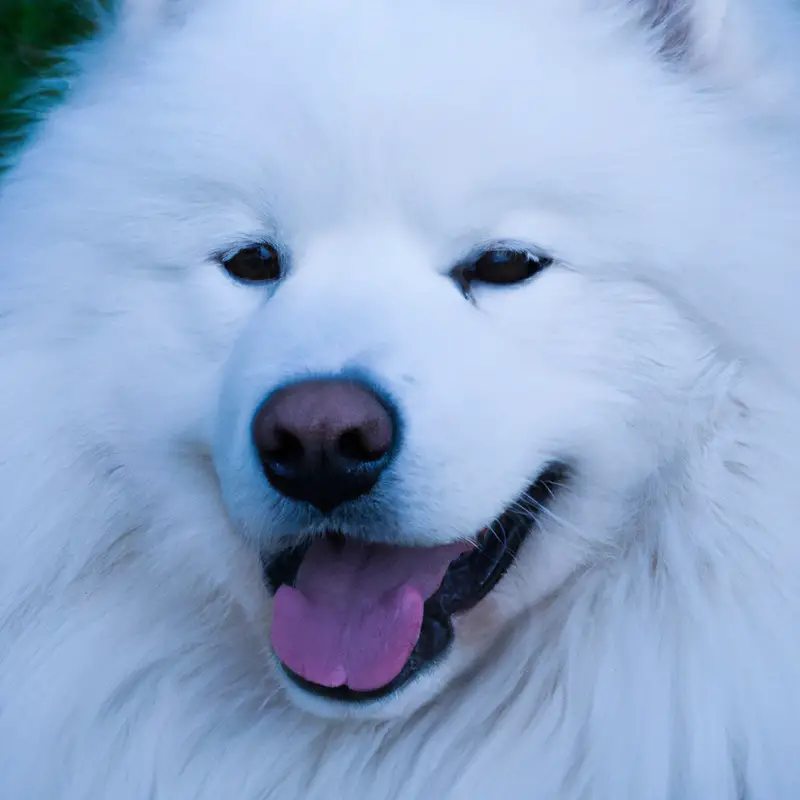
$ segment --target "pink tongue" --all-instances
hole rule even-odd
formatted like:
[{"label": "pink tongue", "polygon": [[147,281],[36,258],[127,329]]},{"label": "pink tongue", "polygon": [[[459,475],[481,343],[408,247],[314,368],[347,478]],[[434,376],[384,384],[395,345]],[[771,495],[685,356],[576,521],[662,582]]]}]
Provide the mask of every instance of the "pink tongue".
[{"label": "pink tongue", "polygon": [[436,592],[450,563],[469,548],[467,544],[459,543],[433,548],[405,548],[361,543],[355,540],[345,540],[343,547],[326,538],[312,544],[301,565],[293,588],[287,585],[280,586],[275,598],[271,635],[274,651],[285,666],[304,679],[326,687],[347,686],[354,691],[368,691],[380,688],[391,682],[402,670],[416,644],[421,630],[424,602]]}]

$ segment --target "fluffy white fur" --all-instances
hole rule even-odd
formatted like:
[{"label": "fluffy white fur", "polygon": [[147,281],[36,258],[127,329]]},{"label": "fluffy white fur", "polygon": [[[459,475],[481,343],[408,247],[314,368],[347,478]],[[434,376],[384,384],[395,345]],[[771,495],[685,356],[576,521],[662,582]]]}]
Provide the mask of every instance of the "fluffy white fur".
[{"label": "fluffy white fur", "polygon": [[[775,1],[471,0],[129,0],[113,29],[83,56],[84,76],[22,154],[0,193],[0,501],[0,796],[9,800],[517,799],[536,800],[789,800],[800,796],[800,492],[799,315],[800,198],[792,12]],[[551,457],[568,459],[577,472],[495,592],[458,622],[455,647],[441,666],[394,699],[356,715],[287,690],[271,666],[269,604],[256,556],[305,523],[273,495],[253,460],[247,430],[256,404],[276,385],[309,371],[367,371],[400,401],[407,426],[405,444],[365,530],[392,541],[441,542],[476,532],[503,509]],[[476,306],[466,302],[445,274],[468,249],[499,237],[552,251],[558,263],[527,286],[479,290]],[[291,259],[290,275],[276,291],[235,285],[209,255],[265,235],[279,240]]]}]

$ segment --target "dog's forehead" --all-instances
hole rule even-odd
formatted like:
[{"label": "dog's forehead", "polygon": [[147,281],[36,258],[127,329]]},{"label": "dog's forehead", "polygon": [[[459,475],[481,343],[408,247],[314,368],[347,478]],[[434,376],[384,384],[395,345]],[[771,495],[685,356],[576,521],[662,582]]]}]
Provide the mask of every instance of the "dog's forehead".
[{"label": "dog's forehead", "polygon": [[[656,65],[609,32],[607,23],[594,31],[580,15],[556,13],[553,3],[534,3],[547,14],[497,13],[475,0],[462,4],[439,0],[422,13],[411,3],[346,1],[334,7],[309,0],[258,4],[250,0],[234,0],[227,7],[212,3],[136,55],[138,67],[99,72],[85,96],[94,97],[91,118],[76,126],[85,160],[102,159],[103,171],[86,171],[85,183],[95,174],[132,188],[119,203],[98,209],[93,224],[114,231],[122,214],[141,222],[142,241],[192,240],[194,253],[209,252],[277,227],[284,242],[293,249],[323,231],[373,215],[429,232],[428,241],[446,250],[454,242],[494,237],[511,213],[556,209],[604,212],[632,200],[624,196],[660,167],[652,152],[669,140],[672,160],[681,160],[681,137],[673,134],[683,98]],[[539,220],[531,226],[538,244],[546,245]],[[565,224],[562,235],[575,247],[575,236]],[[612,231],[599,223],[593,228],[608,237]],[[502,234],[523,236],[520,225]]]},{"label": "dog's forehead", "polygon": [[327,204],[333,195],[338,205],[359,200],[368,204],[424,194],[432,204],[488,195],[500,185],[515,192],[525,186],[552,187],[565,183],[565,171],[597,176],[599,164],[608,163],[606,149],[635,134],[636,119],[619,120],[636,103],[647,105],[648,82],[617,59],[581,26],[574,28],[550,11],[537,22],[511,14],[485,13],[479,4],[433,4],[423,17],[390,3],[347,3],[337,11],[320,7],[315,14],[281,3],[261,6],[238,0],[226,14],[199,16],[174,34],[148,66],[141,97],[155,107],[143,114],[152,147],[175,148],[181,156],[173,160],[178,169],[192,153],[202,160],[204,175],[258,181],[282,197],[297,191],[307,209],[315,197]]},{"label": "dog's forehead", "polygon": [[[291,14],[267,13],[253,19],[241,11],[219,21],[230,30],[216,30],[215,46],[182,61],[185,78],[197,87],[197,69],[209,74],[200,95],[268,135],[268,130],[303,132],[309,147],[336,148],[339,159],[369,165],[374,158],[434,158],[439,164],[459,163],[463,170],[476,156],[502,158],[503,154],[532,150],[554,124],[565,132],[571,127],[591,124],[599,136],[602,118],[649,88],[626,68],[631,65],[588,33],[586,24],[572,28],[554,14],[542,14],[539,24],[510,15],[487,13],[473,5],[434,3],[424,15],[401,9],[399,3],[353,4],[338,13],[330,12],[311,17],[295,9]],[[199,28],[199,46],[211,30]],[[193,46],[192,29],[187,31],[187,46]]]}]

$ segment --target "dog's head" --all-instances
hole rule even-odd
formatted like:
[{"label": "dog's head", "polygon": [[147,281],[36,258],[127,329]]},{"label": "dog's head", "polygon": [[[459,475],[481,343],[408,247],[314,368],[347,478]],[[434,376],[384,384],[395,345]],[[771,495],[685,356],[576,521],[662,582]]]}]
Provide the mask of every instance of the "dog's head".
[{"label": "dog's head", "polygon": [[[169,403],[207,404],[215,466],[228,516],[262,561],[265,581],[274,595],[271,635],[276,673],[298,703],[323,714],[393,715],[420,705],[477,661],[499,634],[587,567],[614,559],[635,534],[654,481],[682,462],[710,418],[727,375],[713,336],[683,297],[679,278],[708,259],[710,240],[723,249],[721,213],[707,202],[732,186],[724,124],[696,89],[720,81],[738,44],[708,3],[591,4],[577,2],[265,2],[234,0],[222,3],[129,3],[126,30],[110,66],[87,81],[52,124],[80,152],[80,199],[90,197],[92,236],[103,256],[94,275],[108,291],[107,258],[135,262],[137,302],[126,299],[126,318],[140,327],[143,350],[170,366],[135,391],[163,393]],[[157,308],[169,309],[170,331],[147,329]],[[125,387],[138,361],[115,365]],[[102,200],[112,178],[121,201]],[[77,200],[64,218],[83,213]]]}]

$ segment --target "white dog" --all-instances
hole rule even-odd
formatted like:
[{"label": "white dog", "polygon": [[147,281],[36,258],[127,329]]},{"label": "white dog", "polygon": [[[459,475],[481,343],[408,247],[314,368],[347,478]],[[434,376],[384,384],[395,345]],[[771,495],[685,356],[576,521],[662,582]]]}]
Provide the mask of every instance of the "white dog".
[{"label": "white dog", "polygon": [[128,0],[105,36],[75,57],[82,76],[19,156],[0,193],[0,489],[3,555],[0,570],[0,795],[5,800],[486,800],[795,800],[800,797],[800,313],[800,181],[793,11],[767,0]]}]

